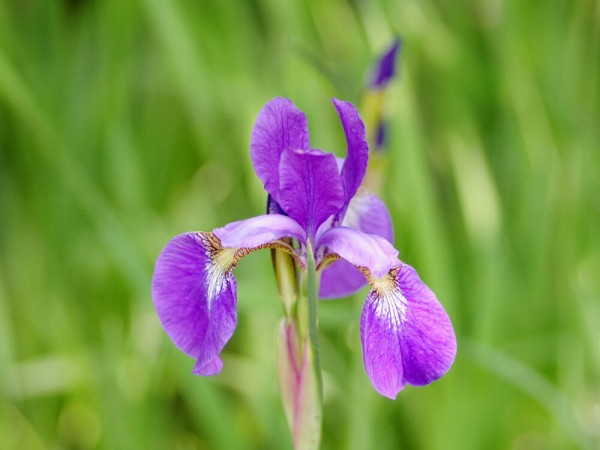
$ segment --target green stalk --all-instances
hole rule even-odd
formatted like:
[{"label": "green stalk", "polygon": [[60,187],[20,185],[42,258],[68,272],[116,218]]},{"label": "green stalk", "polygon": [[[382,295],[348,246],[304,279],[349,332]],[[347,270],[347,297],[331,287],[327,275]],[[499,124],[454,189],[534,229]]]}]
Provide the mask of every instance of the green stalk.
[{"label": "green stalk", "polygon": [[318,336],[318,282],[314,257],[312,246],[310,240],[307,243],[307,291],[308,307],[309,329],[309,339],[313,357],[313,368],[317,384],[319,403],[322,403],[323,390],[322,385],[322,375],[320,365],[320,358]]}]

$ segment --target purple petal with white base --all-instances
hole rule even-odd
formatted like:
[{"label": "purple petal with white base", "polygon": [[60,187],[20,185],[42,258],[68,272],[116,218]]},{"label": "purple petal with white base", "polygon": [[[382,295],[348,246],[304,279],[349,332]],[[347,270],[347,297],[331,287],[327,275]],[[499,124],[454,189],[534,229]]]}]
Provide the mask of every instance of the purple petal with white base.
[{"label": "purple petal with white base", "polygon": [[193,373],[200,375],[213,375],[221,371],[222,363],[219,354],[232,335],[237,322],[236,313],[237,290],[232,271],[242,257],[253,251],[266,247],[286,249],[287,245],[277,241],[284,237],[303,238],[304,232],[298,223],[286,216],[276,215],[265,215],[233,223],[209,233],[200,232],[183,234],[170,241],[157,259],[152,282],[152,294],[155,307],[164,329],[178,348],[197,360]]},{"label": "purple petal with white base", "polygon": [[299,223],[306,231],[308,238],[313,238],[320,225],[327,219],[338,212],[343,205],[344,199],[344,194],[334,155],[325,153],[318,150],[285,150],[282,155],[280,163],[280,185],[278,202],[285,212]]},{"label": "purple petal with white base", "polygon": [[158,258],[155,268],[152,283],[152,297],[160,320],[166,332],[178,348],[197,360],[194,373],[202,375],[213,375],[219,372],[222,365],[217,358],[222,348],[232,335],[237,322],[236,309],[236,283],[231,273],[231,265],[221,253],[218,242],[211,233],[187,233],[176,237],[169,242]]},{"label": "purple petal with white base", "polygon": [[[381,199],[361,188],[351,201],[342,222],[342,226],[355,228],[365,233],[378,235],[393,243],[393,228],[391,219],[387,208]],[[333,263],[323,271],[320,286],[319,297],[325,299],[337,298],[350,295],[365,286],[367,282],[363,274],[353,266],[345,261],[340,260]]]},{"label": "purple petal with white base", "polygon": [[373,290],[368,295],[361,318],[361,337],[365,369],[375,388],[379,393],[393,399],[406,384],[423,385],[433,382],[445,374],[453,363],[456,352],[456,339],[450,320],[433,293],[420,279],[415,270],[410,265],[402,264],[389,272],[388,276],[372,281]]},{"label": "purple petal with white base", "polygon": [[337,110],[342,123],[347,143],[347,154],[341,172],[341,176],[344,189],[345,199],[346,206],[348,204],[357,191],[363,179],[367,169],[369,149],[366,137],[366,132],[365,127],[356,108],[349,102],[333,99],[333,102]]},{"label": "purple petal with white base", "polygon": [[279,164],[282,152],[287,149],[309,149],[309,141],[308,123],[305,115],[288,99],[277,97],[268,102],[262,109],[257,118],[251,136],[250,153],[255,172],[264,184],[265,190],[269,193],[278,201],[279,178]]}]

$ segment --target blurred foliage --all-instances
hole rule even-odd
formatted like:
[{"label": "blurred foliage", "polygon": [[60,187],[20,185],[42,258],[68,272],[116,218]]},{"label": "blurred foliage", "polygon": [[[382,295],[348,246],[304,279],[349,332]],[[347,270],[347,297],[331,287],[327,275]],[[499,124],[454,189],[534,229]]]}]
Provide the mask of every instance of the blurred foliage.
[{"label": "blurred foliage", "polygon": [[600,6],[595,0],[473,0],[451,3],[434,0],[173,1],[163,0],[0,0],[0,449],[290,449],[290,441],[276,387],[273,340],[280,310],[268,252],[249,255],[236,271],[239,290],[239,326],[224,354],[225,369],[217,378],[192,377],[193,363],[169,342],[154,313],[149,289],[154,259],[171,236],[188,230],[207,230],[264,212],[265,194],[251,167],[248,150],[253,119],[267,100],[277,95],[291,98],[309,117],[313,146],[343,154],[344,138],[330,96],[358,102],[372,60],[398,34],[404,39],[400,81],[390,89],[389,163],[382,195],[390,207],[402,258],[416,267],[452,316],[459,340],[459,355],[448,376],[426,388],[409,387],[393,402],[375,394],[364,372],[357,328],[365,292],[348,299],[320,303],[320,322],[325,388],[324,449],[593,449],[600,445]]}]

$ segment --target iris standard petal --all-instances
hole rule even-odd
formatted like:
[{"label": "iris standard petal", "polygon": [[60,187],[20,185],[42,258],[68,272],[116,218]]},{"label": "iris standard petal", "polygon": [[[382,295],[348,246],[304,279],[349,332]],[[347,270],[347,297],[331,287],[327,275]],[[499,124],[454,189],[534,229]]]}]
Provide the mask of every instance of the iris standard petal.
[{"label": "iris standard petal", "polygon": [[278,201],[279,177],[279,164],[282,152],[287,149],[309,149],[309,141],[308,123],[305,115],[288,99],[277,97],[268,102],[259,113],[252,131],[250,149],[251,159],[256,173],[263,183],[266,191]]},{"label": "iris standard petal", "polygon": [[280,163],[280,185],[278,202],[285,212],[305,229],[308,237],[313,238],[320,225],[331,216],[339,212],[344,202],[344,193],[337,167],[335,156],[316,150],[285,150],[282,155]]},{"label": "iris standard petal", "polygon": [[341,172],[341,176],[344,189],[345,201],[346,205],[348,204],[357,191],[364,177],[367,168],[369,148],[366,137],[365,126],[357,110],[352,103],[343,101],[336,99],[332,99],[342,123],[347,143],[347,154]]},{"label": "iris standard petal", "polygon": [[454,360],[456,352],[456,339],[449,317],[431,290],[422,282],[414,269],[405,263],[389,271],[389,275],[372,281],[372,289],[367,298],[361,318],[361,337],[365,369],[375,388],[379,393],[393,399],[406,383],[417,385],[424,385],[436,380],[448,371]]},{"label": "iris standard petal", "polygon": [[267,214],[248,219],[231,223],[221,228],[217,228],[213,232],[219,239],[223,248],[250,248],[257,249],[261,246],[285,237],[290,237],[305,241],[306,237],[305,233],[301,225],[290,217],[278,214]]},{"label": "iris standard petal", "polygon": [[355,229],[346,227],[335,227],[328,230],[321,235],[317,243],[317,251],[326,247],[328,252],[323,261],[320,261],[319,264],[325,263],[327,259],[335,260],[340,258],[348,262],[359,269],[369,278],[375,279],[385,276],[393,266],[398,265],[398,251],[386,240],[379,236],[367,234]]},{"label": "iris standard petal", "polygon": [[212,375],[220,372],[220,365],[214,362],[223,347],[232,335],[237,322],[236,309],[236,283],[231,273],[234,250],[229,249],[223,250],[212,233],[187,233],[176,237],[169,242],[157,259],[152,282],[152,297],[160,320],[166,332],[178,348],[197,360],[194,373],[202,375]]},{"label": "iris standard petal", "polygon": [[358,229],[364,233],[377,235],[382,237],[392,244],[393,242],[394,234],[392,221],[386,205],[381,199],[363,188],[361,188],[353,198],[350,203],[341,225]]},{"label": "iris standard petal", "polygon": [[[391,218],[384,202],[376,196],[361,188],[350,202],[341,225],[360,230],[368,234],[374,234],[382,237],[393,244],[393,228]],[[367,282],[364,275],[352,265],[342,260],[333,262],[329,267],[324,269],[321,278],[319,297],[325,299],[337,298],[350,295],[365,286]]]}]

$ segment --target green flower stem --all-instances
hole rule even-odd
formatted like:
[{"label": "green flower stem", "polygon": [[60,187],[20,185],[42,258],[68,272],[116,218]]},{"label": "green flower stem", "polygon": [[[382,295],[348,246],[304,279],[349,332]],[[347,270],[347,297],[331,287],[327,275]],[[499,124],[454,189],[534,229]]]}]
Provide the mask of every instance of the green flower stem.
[{"label": "green flower stem", "polygon": [[309,339],[313,357],[313,369],[315,373],[319,398],[319,402],[322,403],[323,390],[322,385],[322,375],[320,365],[320,359],[318,335],[318,294],[319,286],[312,246],[310,241],[307,242],[307,289],[308,311],[309,333]]}]

